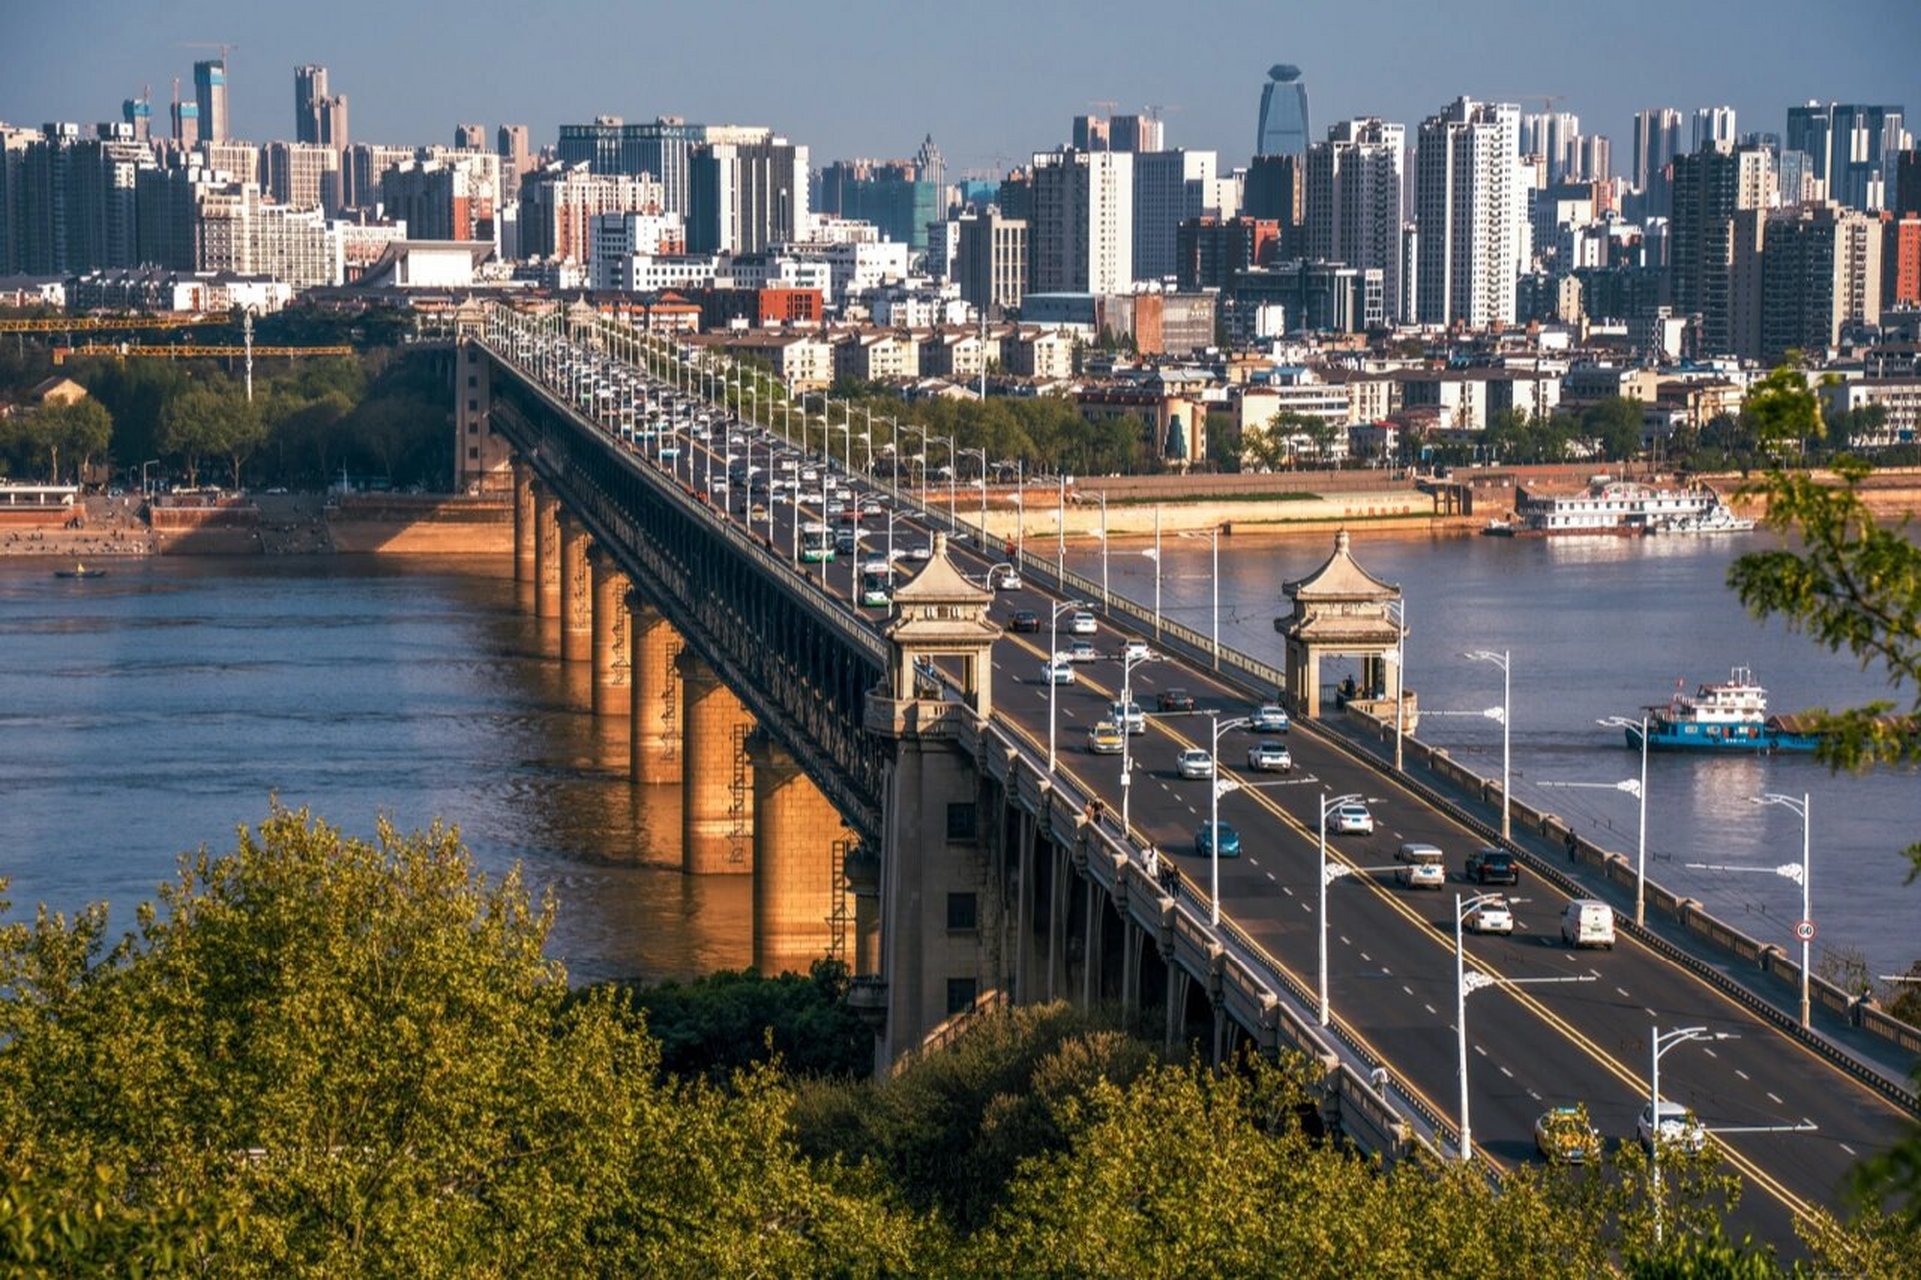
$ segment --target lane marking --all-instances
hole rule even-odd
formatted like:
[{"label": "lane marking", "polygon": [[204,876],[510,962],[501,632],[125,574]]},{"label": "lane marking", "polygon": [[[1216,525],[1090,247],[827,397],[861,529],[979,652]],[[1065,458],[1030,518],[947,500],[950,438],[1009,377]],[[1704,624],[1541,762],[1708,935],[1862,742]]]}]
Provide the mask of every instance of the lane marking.
[{"label": "lane marking", "polygon": [[1748,1081],[1751,1079],[1746,1072],[1740,1069],[1736,1068],[1734,1072],[1737,1076],[1744,1081]]},{"label": "lane marking", "polygon": [[1424,1004],[1424,1008],[1431,1016],[1439,1016],[1437,1010],[1430,1004]]},{"label": "lane marking", "polygon": [[1767,1091],[1766,1096],[1777,1105],[1784,1105],[1784,1100],[1771,1091]]},{"label": "lane marking", "polygon": [[1499,1071],[1506,1077],[1510,1079],[1514,1078],[1512,1071],[1504,1065],[1497,1065]]}]

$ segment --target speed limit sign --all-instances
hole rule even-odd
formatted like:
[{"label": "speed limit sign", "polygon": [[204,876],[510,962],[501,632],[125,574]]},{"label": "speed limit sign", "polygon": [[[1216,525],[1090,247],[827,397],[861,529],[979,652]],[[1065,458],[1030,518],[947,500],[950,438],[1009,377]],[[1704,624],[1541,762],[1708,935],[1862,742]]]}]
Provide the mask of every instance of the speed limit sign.
[{"label": "speed limit sign", "polygon": [[1803,942],[1812,941],[1816,935],[1816,927],[1813,921],[1804,919],[1797,922],[1794,927],[1795,938]]}]

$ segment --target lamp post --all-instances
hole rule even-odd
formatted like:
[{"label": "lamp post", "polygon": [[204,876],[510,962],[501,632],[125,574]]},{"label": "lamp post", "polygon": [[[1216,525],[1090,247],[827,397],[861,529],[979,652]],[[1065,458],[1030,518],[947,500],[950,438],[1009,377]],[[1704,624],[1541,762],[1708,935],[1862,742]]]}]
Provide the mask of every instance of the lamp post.
[{"label": "lamp post", "polygon": [[959,455],[978,455],[981,466],[981,483],[980,488],[981,496],[978,535],[978,544],[984,552],[988,546],[986,527],[988,500],[986,479],[987,469],[987,448],[982,447],[957,450]]},{"label": "lamp post", "polygon": [[1211,554],[1212,559],[1211,576],[1212,600],[1212,669],[1218,671],[1220,667],[1220,599],[1219,542],[1220,528],[1217,522],[1210,530]]},{"label": "lamp post", "polygon": [[1154,535],[1155,541],[1151,558],[1155,566],[1154,605],[1154,621],[1155,637],[1157,641],[1161,641],[1161,595],[1162,567],[1161,506],[1156,504],[1154,512],[1155,518]]},{"label": "lamp post", "polygon": [[1212,715],[1210,751],[1210,813],[1209,826],[1211,925],[1218,926],[1220,922],[1220,892],[1219,883],[1220,841],[1218,802],[1223,791],[1239,789],[1239,783],[1221,779],[1218,761],[1218,745],[1221,734],[1227,730],[1248,725],[1248,717],[1239,717],[1224,721],[1216,710]]},{"label": "lamp post", "polygon": [[1659,1163],[1661,1134],[1660,1095],[1660,1060],[1669,1050],[1689,1041],[1710,1041],[1737,1038],[1734,1034],[1725,1032],[1711,1033],[1704,1027],[1681,1027],[1662,1034],[1657,1027],[1650,1027],[1651,1045],[1650,1110],[1650,1169],[1656,1242],[1662,1238],[1661,1177]]},{"label": "lamp post", "polygon": [[1107,495],[1103,489],[1100,494],[1101,520],[1100,536],[1102,559],[1102,603],[1104,612],[1110,608],[1109,573],[1109,536],[1107,522]]},{"label": "lamp post", "polygon": [[1131,834],[1130,811],[1131,785],[1131,728],[1128,722],[1133,700],[1131,689],[1131,674],[1135,664],[1153,659],[1150,653],[1130,653],[1123,651],[1123,681],[1120,693],[1120,727],[1123,745],[1122,756],[1122,817],[1124,833]]},{"label": "lamp post", "polygon": [[[1047,663],[1049,716],[1047,769],[1050,776],[1054,774],[1056,767],[1057,718],[1056,714],[1058,682],[1056,668],[1059,661],[1058,640],[1058,619],[1064,612],[1082,607],[1082,601],[1070,600],[1057,603],[1052,608],[1050,620],[1050,648]],[[1125,725],[1122,735],[1125,739]]]},{"label": "lamp post", "polygon": [[1635,904],[1635,924],[1644,924],[1646,827],[1645,760],[1641,779],[1626,779],[1612,783],[1568,781],[1542,781],[1538,785],[1547,788],[1590,789],[1617,791],[1636,797],[1639,804],[1639,813],[1637,847],[1637,878]]},{"label": "lamp post", "polygon": [[1397,772],[1404,772],[1405,700],[1405,667],[1407,660],[1407,640],[1406,600],[1404,595],[1389,604],[1397,627],[1395,698],[1396,702],[1394,767]]},{"label": "lamp post", "polygon": [[1059,478],[1059,500],[1057,522],[1057,569],[1056,580],[1057,584],[1064,582],[1065,570],[1065,543],[1066,477],[1063,471]]},{"label": "lamp post", "polygon": [[1510,838],[1510,792],[1511,678],[1511,652],[1506,650],[1497,653],[1490,650],[1477,650],[1462,655],[1468,659],[1493,663],[1499,667],[1503,675],[1503,701],[1500,718],[1503,730],[1503,764],[1502,781],[1501,836],[1504,841]]},{"label": "lamp post", "polygon": [[1809,1027],[1811,1011],[1809,977],[1810,947],[1815,931],[1811,908],[1811,798],[1807,793],[1798,798],[1776,792],[1750,797],[1753,804],[1785,806],[1800,816],[1803,827],[1802,862],[1783,864],[1771,867],[1730,864],[1687,863],[1688,868],[1722,872],[1750,872],[1771,873],[1800,884],[1802,892],[1802,913],[1794,931],[1801,944],[1799,995],[1800,1026]]},{"label": "lamp post", "polygon": [[[1317,973],[1318,979],[1318,1025],[1328,1026],[1330,1018],[1328,963],[1327,891],[1329,884],[1337,875],[1331,875],[1327,859],[1326,827],[1329,813],[1343,804],[1360,802],[1364,799],[1358,792],[1329,797],[1324,791],[1320,797],[1318,834],[1320,875],[1318,908],[1319,934]],[[1343,866],[1338,869],[1338,875],[1347,875],[1349,869]]]}]

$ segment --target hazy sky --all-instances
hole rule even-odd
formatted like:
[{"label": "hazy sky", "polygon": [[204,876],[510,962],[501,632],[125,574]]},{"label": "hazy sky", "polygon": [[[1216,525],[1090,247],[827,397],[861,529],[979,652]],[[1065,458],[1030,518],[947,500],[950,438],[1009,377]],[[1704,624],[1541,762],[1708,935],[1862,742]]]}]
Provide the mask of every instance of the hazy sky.
[{"label": "hazy sky", "polygon": [[1783,131],[1786,106],[1811,97],[1906,104],[1913,131],[1921,122],[1921,0],[1855,0],[1831,10],[1799,0],[1612,0],[1576,5],[1557,0],[1391,3],[1321,0],[1104,0],[828,0],[807,4],[723,0],[642,4],[595,0],[471,0],[458,4],[387,0],[175,0],[138,6],[101,0],[0,0],[0,119],[17,125],[117,119],[121,100],[151,84],[159,128],[175,75],[191,94],[191,62],[211,54],[184,42],[228,41],[232,130],[250,141],[292,137],[292,67],[310,61],[329,67],[333,90],[349,95],[353,141],[449,143],[456,121],[529,123],[536,145],[555,140],[558,125],[606,114],[768,125],[811,148],[816,165],[844,156],[907,156],[930,131],[955,174],[1065,141],[1069,117],[1109,98],[1124,112],[1165,103],[1168,144],[1219,149],[1224,167],[1242,163],[1253,147],[1259,90],[1269,64],[1298,63],[1310,88],[1313,135],[1348,115],[1377,114],[1412,125],[1459,94],[1512,101],[1559,93],[1587,130],[1614,138],[1616,172],[1628,167],[1630,115],[1648,105],[1734,104],[1742,130]]}]

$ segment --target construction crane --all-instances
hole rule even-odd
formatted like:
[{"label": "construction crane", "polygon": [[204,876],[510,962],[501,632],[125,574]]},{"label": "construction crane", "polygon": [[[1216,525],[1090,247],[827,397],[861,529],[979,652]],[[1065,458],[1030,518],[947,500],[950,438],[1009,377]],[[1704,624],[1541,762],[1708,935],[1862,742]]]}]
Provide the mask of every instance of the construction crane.
[{"label": "construction crane", "polygon": [[231,318],[225,314],[217,316],[181,315],[92,316],[20,319],[16,318],[0,318],[0,333],[67,332],[106,330],[114,331],[157,328],[223,326],[231,323]]},{"label": "construction crane", "polygon": [[186,344],[148,345],[125,343],[89,343],[77,346],[53,348],[51,362],[58,366],[67,359],[91,356],[110,356],[124,358],[145,357],[170,359],[244,357],[249,353],[258,358],[352,357],[356,349],[346,345],[313,346],[219,345]]},{"label": "construction crane", "polygon": [[220,56],[219,60],[224,64],[227,60],[230,50],[237,50],[242,46],[221,42],[181,42],[177,47],[196,49],[217,49]]},{"label": "construction crane", "polygon": [[1555,104],[1565,101],[1568,95],[1532,92],[1520,94],[1510,95],[1518,102],[1526,103],[1538,101],[1542,104],[1542,114],[1549,114],[1553,112]]}]

